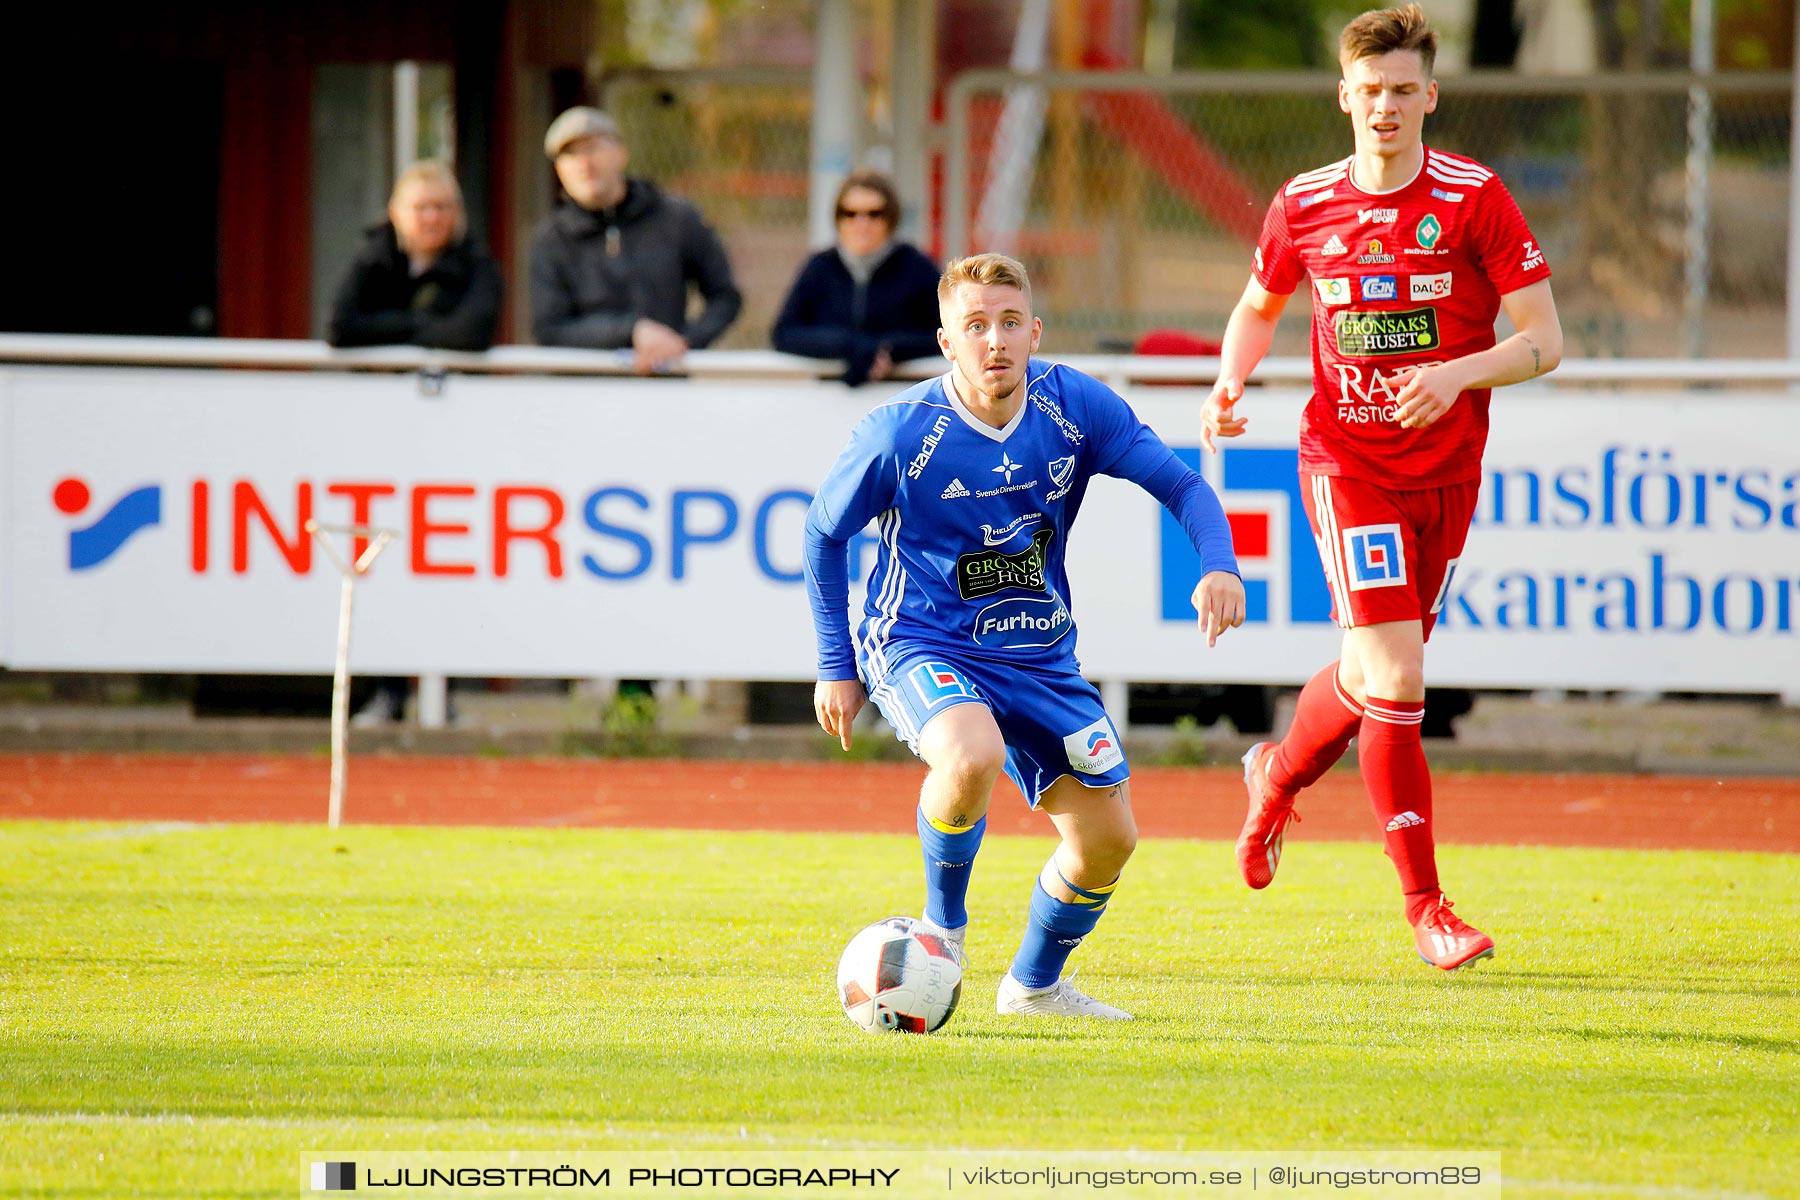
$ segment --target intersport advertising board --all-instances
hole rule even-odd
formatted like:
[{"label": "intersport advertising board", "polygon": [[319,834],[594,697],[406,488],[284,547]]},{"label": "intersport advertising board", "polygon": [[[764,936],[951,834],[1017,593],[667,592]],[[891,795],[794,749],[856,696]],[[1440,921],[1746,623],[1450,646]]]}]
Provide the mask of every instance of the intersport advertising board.
[{"label": "intersport advertising board", "polygon": [[[334,649],[339,574],[302,525],[368,523],[398,534],[358,589],[352,668],[373,673],[808,679],[814,647],[802,580],[801,530],[809,497],[862,413],[897,390],[796,383],[453,376],[434,397],[405,375],[26,367],[0,371],[0,567],[0,661],[16,669],[328,673]],[[1785,392],[1584,392],[1537,386],[1499,393],[1476,527],[1447,590],[1429,656],[1434,679],[1471,686],[1800,692],[1800,409]],[[1251,430],[1213,456],[1198,450],[1199,390],[1146,386],[1127,394],[1136,410],[1215,485],[1232,519],[1252,620],[1207,651],[1187,603],[1198,565],[1173,519],[1130,484],[1096,480],[1069,548],[1079,656],[1093,679],[1298,683],[1334,654],[1338,638],[1295,477],[1299,390],[1258,389],[1244,402]],[[1379,585],[1395,567],[1378,544],[1352,548],[1365,584]],[[874,541],[863,538],[852,572],[865,576]]]}]

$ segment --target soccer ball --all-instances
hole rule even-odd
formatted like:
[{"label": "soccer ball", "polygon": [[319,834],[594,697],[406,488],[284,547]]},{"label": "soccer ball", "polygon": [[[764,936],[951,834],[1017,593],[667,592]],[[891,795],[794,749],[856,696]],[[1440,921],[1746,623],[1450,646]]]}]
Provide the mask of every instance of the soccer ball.
[{"label": "soccer ball", "polygon": [[846,1014],[853,1023],[870,1032],[900,1031],[927,1034],[942,1027],[953,1013],[960,997],[963,968],[960,954],[941,937],[923,930],[914,918],[891,917],[868,926],[853,937],[840,958],[837,976],[838,994]]}]

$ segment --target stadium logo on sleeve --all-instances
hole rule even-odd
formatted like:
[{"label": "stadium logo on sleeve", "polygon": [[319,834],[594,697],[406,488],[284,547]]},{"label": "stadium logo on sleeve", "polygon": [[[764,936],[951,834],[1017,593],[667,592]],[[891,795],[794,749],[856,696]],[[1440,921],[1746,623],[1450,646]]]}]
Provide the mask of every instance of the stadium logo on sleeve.
[{"label": "stadium logo on sleeve", "polygon": [[1407,580],[1400,526],[1394,523],[1353,527],[1342,531],[1345,561],[1349,574],[1349,589],[1355,591],[1382,587],[1405,586]]},{"label": "stadium logo on sleeve", "polygon": [[[70,569],[76,571],[91,569],[109,559],[135,534],[141,530],[162,523],[161,486],[145,485],[127,493],[87,526],[69,531],[68,558]],[[88,485],[78,477],[68,477],[58,483],[52,493],[53,502],[58,510],[71,517],[81,514],[88,508],[92,495]]]},{"label": "stadium logo on sleeve", "polygon": [[922,440],[920,448],[908,466],[906,473],[909,478],[916,480],[921,476],[943,435],[949,429],[951,421],[949,416],[940,414],[937,418],[932,427]]},{"label": "stadium logo on sleeve", "polygon": [[1107,718],[1103,717],[1095,722],[1062,738],[1071,767],[1078,773],[1090,775],[1101,774],[1123,762],[1125,757],[1118,743],[1118,737]]}]

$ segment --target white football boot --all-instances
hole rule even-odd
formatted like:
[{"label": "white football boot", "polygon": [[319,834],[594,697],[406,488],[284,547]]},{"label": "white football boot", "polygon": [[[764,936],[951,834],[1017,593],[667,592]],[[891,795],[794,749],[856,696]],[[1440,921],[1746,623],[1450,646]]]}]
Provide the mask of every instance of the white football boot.
[{"label": "white football boot", "polygon": [[1028,991],[1010,973],[1000,982],[996,1004],[997,1012],[1002,1015],[1065,1016],[1097,1018],[1111,1020],[1131,1020],[1133,1015],[1089,996],[1075,988],[1069,978],[1060,979],[1046,990]]}]

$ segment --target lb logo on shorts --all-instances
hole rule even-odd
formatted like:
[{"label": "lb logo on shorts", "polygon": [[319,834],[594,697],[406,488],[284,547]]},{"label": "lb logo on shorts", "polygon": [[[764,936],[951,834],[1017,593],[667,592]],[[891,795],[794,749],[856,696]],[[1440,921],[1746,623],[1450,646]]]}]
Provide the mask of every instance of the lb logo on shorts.
[{"label": "lb logo on shorts", "polygon": [[1354,527],[1343,530],[1342,537],[1350,591],[1381,587],[1402,586],[1407,584],[1406,567],[1400,526],[1395,523]]},{"label": "lb logo on shorts", "polygon": [[978,698],[978,694],[970,683],[950,665],[937,661],[925,661],[908,671],[908,681],[926,708],[930,709],[950,699],[960,697]]},{"label": "lb logo on shorts", "polygon": [[1093,775],[1102,774],[1125,760],[1118,736],[1107,718],[1103,718],[1063,738],[1063,742],[1070,765],[1077,773]]}]

